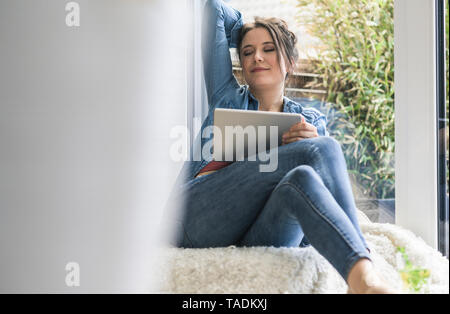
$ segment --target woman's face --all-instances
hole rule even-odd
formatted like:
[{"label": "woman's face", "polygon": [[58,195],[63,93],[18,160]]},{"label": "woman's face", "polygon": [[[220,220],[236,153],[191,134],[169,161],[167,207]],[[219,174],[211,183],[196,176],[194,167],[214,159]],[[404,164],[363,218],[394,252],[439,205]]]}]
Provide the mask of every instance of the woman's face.
[{"label": "woman's face", "polygon": [[264,28],[258,27],[247,32],[243,39],[240,52],[241,54],[241,60],[244,78],[249,86],[255,89],[279,87],[283,85],[287,71],[286,62],[282,57],[279,65],[278,60],[276,47],[268,31]]}]

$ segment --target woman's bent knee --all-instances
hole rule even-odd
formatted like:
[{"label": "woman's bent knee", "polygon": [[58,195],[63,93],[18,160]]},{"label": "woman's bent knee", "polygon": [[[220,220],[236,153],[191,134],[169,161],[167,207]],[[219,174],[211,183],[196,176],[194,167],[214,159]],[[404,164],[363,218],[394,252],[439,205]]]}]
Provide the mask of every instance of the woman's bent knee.
[{"label": "woman's bent knee", "polygon": [[337,140],[332,137],[326,136],[322,136],[313,139],[312,144],[313,146],[318,148],[319,150],[332,149],[340,148],[340,144]]},{"label": "woman's bent knee", "polygon": [[318,152],[327,150],[331,150],[340,149],[340,143],[332,137],[327,136],[315,137],[317,138],[306,139],[295,142],[288,144],[290,149],[295,151],[299,153]]},{"label": "woman's bent knee", "polygon": [[322,181],[320,177],[314,169],[314,168],[308,165],[299,165],[291,170],[287,173],[286,174],[280,182],[280,184],[285,183],[290,183],[296,185],[303,185],[311,183],[311,180],[318,180]]}]

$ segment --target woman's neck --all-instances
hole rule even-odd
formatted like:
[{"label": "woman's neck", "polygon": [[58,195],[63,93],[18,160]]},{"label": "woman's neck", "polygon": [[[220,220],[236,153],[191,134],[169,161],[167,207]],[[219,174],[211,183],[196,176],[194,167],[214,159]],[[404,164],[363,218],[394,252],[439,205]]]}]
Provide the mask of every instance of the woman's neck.
[{"label": "woman's neck", "polygon": [[256,90],[250,89],[250,91],[254,97],[258,100],[259,104],[258,110],[265,111],[272,111],[283,112],[283,102],[284,104],[283,91],[281,90]]}]

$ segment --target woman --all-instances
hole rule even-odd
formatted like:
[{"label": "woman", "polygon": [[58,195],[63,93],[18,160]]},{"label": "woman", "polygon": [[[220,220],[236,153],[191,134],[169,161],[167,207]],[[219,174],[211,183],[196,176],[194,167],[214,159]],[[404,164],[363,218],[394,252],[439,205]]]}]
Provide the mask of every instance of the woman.
[{"label": "woman", "polygon": [[[315,109],[305,108],[284,96],[285,80],[293,70],[298,55],[295,48],[296,38],[281,19],[256,19],[254,23],[243,25],[241,13],[218,0],[208,0],[205,6],[202,49],[205,79],[210,110],[202,126],[202,131],[213,124],[213,110],[219,107],[252,110],[294,112],[302,114],[302,122],[294,125],[283,136],[283,143],[278,149],[278,168],[272,172],[259,172],[259,161],[217,162],[211,161],[211,153],[197,161],[188,162],[184,183],[178,189],[176,199],[182,200],[179,216],[177,237],[173,240],[176,246],[195,248],[237,246],[279,246],[294,247],[312,245],[333,265],[349,285],[349,291],[357,293],[385,293],[394,292],[381,279],[373,268],[370,252],[358,224],[355,205],[342,151],[337,141],[327,135],[325,116]],[[240,86],[233,75],[229,47],[237,48],[245,80],[248,85]],[[209,138],[201,137],[202,149]]]}]

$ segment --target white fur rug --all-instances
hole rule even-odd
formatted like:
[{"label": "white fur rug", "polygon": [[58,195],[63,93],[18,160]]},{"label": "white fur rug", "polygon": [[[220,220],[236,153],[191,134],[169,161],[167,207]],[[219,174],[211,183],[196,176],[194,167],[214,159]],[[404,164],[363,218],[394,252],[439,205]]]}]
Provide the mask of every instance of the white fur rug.
[{"label": "white fur rug", "polygon": [[[198,294],[221,293],[275,294],[282,293],[346,293],[347,285],[337,272],[313,247],[301,248],[281,248],[267,247],[237,248],[232,246],[226,248],[192,249],[168,248],[161,251],[163,258],[156,268],[156,273],[160,273],[158,293],[193,293]],[[358,212],[361,228],[371,250],[375,266],[389,284],[407,293],[399,272],[404,267],[402,259],[396,248],[403,247],[414,266],[431,270],[428,282],[418,293],[449,293],[449,263],[447,258],[409,231],[396,225],[388,224],[372,223],[362,212]]]}]

